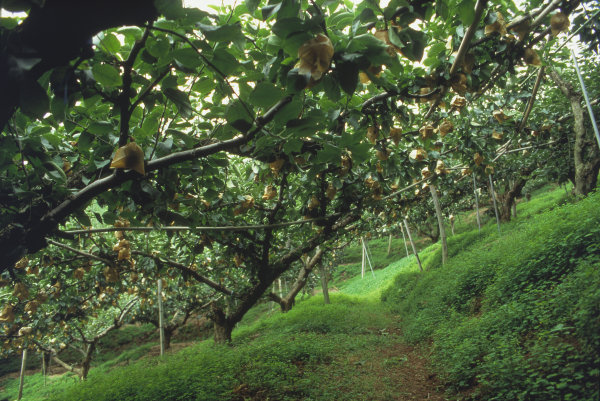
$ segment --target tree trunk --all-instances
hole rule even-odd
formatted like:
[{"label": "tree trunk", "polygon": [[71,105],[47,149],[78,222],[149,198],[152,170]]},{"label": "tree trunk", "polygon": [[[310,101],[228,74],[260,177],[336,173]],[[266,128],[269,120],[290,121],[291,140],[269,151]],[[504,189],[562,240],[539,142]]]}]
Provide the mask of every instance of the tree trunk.
[{"label": "tree trunk", "polygon": [[532,170],[528,169],[524,169],[520,171],[519,176],[503,194],[498,194],[497,199],[500,204],[499,211],[500,221],[507,222],[511,220],[511,214],[516,215],[516,198],[520,196],[523,188],[527,182],[527,179]]},{"label": "tree trunk", "polygon": [[[270,292],[269,296],[273,301],[279,304],[283,313],[287,312],[292,309],[295,303],[295,298],[300,291],[305,287],[309,276],[313,270],[314,266],[321,261],[322,256],[324,253],[324,249],[317,247],[314,257],[303,260],[303,266],[293,284],[285,297],[283,298],[281,284],[279,288],[279,295]],[[280,284],[281,280],[279,280]]]},{"label": "tree trunk", "polygon": [[222,309],[218,307],[213,305],[213,313],[212,318],[214,325],[214,339],[215,343],[221,344],[230,343],[231,339],[232,331],[235,324],[226,316]]},{"label": "tree trunk", "polygon": [[88,347],[86,351],[86,355],[82,363],[81,371],[80,372],[80,376],[82,380],[86,380],[90,369],[94,351],[95,351],[96,347],[96,342],[92,342],[92,343],[88,345]]},{"label": "tree trunk", "polygon": [[437,189],[434,185],[430,184],[430,188],[438,222],[439,230],[442,246],[442,263],[444,266],[447,262],[448,256],[447,239],[444,225],[442,212],[437,193]]},{"label": "tree trunk", "polygon": [[176,329],[176,327],[168,326],[164,328],[164,349],[167,350],[170,348],[170,344],[172,337],[172,336]]},{"label": "tree trunk", "polygon": [[569,101],[573,112],[575,141],[573,152],[574,168],[574,193],[580,195],[586,195],[596,188],[597,179],[600,168],[600,151],[596,142],[591,134],[585,129],[584,120],[584,110],[581,104],[582,98],[581,92],[576,91],[570,83],[562,79],[555,70],[550,69],[549,74],[560,90]]}]

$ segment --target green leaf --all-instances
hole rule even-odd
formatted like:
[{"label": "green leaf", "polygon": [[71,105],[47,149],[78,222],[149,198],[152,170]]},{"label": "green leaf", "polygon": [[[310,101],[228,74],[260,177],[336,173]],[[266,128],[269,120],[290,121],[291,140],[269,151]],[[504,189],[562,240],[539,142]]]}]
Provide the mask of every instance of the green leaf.
[{"label": "green leaf", "polygon": [[168,19],[175,20],[184,17],[186,14],[183,5],[182,0],[154,0],[154,4],[158,12],[163,15]]},{"label": "green leaf", "polygon": [[196,51],[196,50],[190,47],[184,47],[186,48],[181,48],[174,51],[173,54],[174,59],[180,63],[185,67],[194,70],[203,64],[200,55]]},{"label": "green leaf", "polygon": [[273,25],[272,30],[273,33],[278,36],[285,39],[293,33],[297,32],[301,32],[305,30],[305,25],[303,21],[296,17],[291,18],[278,19],[276,23]]},{"label": "green leaf", "polygon": [[282,0],[280,4],[281,6],[277,13],[277,19],[297,17],[299,13],[301,5],[299,0]]},{"label": "green leaf", "polygon": [[335,72],[341,87],[348,95],[352,96],[356,89],[358,82],[359,67],[357,63],[348,61],[344,62],[341,62],[337,64]]},{"label": "green leaf", "polygon": [[279,126],[287,123],[289,120],[298,118],[298,117],[302,110],[303,106],[302,101],[296,97],[292,101],[283,107],[274,117],[273,122],[275,126]]},{"label": "green leaf", "polygon": [[21,86],[19,94],[19,106],[22,113],[32,118],[42,119],[45,114],[49,109],[50,106],[48,96],[46,92],[37,81],[25,80]]},{"label": "green leaf", "polygon": [[310,73],[304,74],[299,73],[299,68],[294,68],[288,72],[286,82],[286,91],[289,93],[296,93],[304,89],[308,85],[310,78]]},{"label": "green leaf", "polygon": [[167,55],[170,49],[170,45],[168,41],[162,38],[156,39],[152,37],[148,37],[146,44],[146,49],[151,56],[158,58],[163,57]]},{"label": "green leaf", "polygon": [[230,52],[225,49],[221,48],[214,52],[212,62],[214,66],[218,68],[219,72],[227,76],[235,72],[239,68],[240,64],[236,57],[231,54]]},{"label": "green leaf", "polygon": [[260,5],[260,0],[245,0],[245,4],[250,14],[254,14],[254,13],[258,7],[259,3]]},{"label": "green leaf", "polygon": [[316,158],[318,162],[325,163],[339,163],[341,155],[341,149],[340,149],[329,144],[325,143],[322,149],[317,152]]},{"label": "green leaf", "polygon": [[265,21],[269,19],[279,11],[281,7],[281,3],[277,4],[274,4],[266,6],[261,9],[262,17],[263,20]]},{"label": "green leaf", "polygon": [[225,117],[228,123],[237,130],[246,133],[252,126],[252,121],[253,119],[240,100],[235,100],[228,105],[225,113]]},{"label": "green leaf", "polygon": [[238,24],[223,25],[219,26],[207,25],[199,23],[195,25],[202,31],[202,32],[207,40],[211,42],[231,42],[243,38],[240,25]]},{"label": "green leaf", "polygon": [[422,59],[425,47],[427,43],[425,33],[408,28],[398,31],[391,25],[388,31],[390,42],[396,46],[402,49],[402,52],[405,57],[412,61],[419,61]]},{"label": "green leaf", "polygon": [[447,2],[443,1],[437,1],[436,4],[436,14],[445,20],[448,19],[449,15],[449,10]]},{"label": "green leaf", "polygon": [[472,24],[474,20],[475,0],[463,0],[458,6],[458,13],[463,25],[468,26]]},{"label": "green leaf", "polygon": [[77,143],[78,148],[81,153],[87,153],[90,149],[95,138],[92,134],[87,131],[83,131],[80,135],[78,140]]},{"label": "green leaf", "polygon": [[116,87],[122,85],[122,79],[119,72],[116,68],[111,65],[107,64],[95,63],[92,67],[92,72],[95,80],[102,85],[108,87]]},{"label": "green leaf", "polygon": [[100,45],[107,53],[114,54],[118,52],[121,48],[121,44],[117,37],[113,34],[111,33],[107,33],[100,41]]},{"label": "green leaf", "polygon": [[173,102],[181,114],[185,119],[190,118],[193,114],[194,109],[192,107],[187,94],[183,92],[173,88],[166,88],[163,92],[167,98]]},{"label": "green leaf", "polygon": [[339,82],[336,81],[332,76],[328,74],[323,77],[321,83],[322,81],[323,88],[327,96],[331,101],[336,102],[341,99],[341,94]]},{"label": "green leaf", "polygon": [[93,122],[88,126],[87,131],[94,135],[105,135],[110,133],[114,131],[116,129],[115,128],[112,123],[105,121],[97,121]]},{"label": "green leaf", "polygon": [[369,153],[371,146],[371,144],[367,143],[360,143],[351,147],[352,157],[353,162],[356,164],[360,164],[367,160],[369,157]]},{"label": "green leaf", "polygon": [[268,108],[274,104],[283,97],[282,91],[269,82],[262,82],[257,84],[253,91],[250,93],[249,100],[253,105],[264,108]]},{"label": "green leaf", "polygon": [[300,139],[293,138],[286,140],[286,141],[283,147],[283,152],[284,152],[289,155],[292,154],[300,152],[302,148],[304,142]]},{"label": "green leaf", "polygon": [[82,210],[78,210],[73,213],[73,216],[83,225],[89,227],[91,227],[91,221],[88,215]]}]

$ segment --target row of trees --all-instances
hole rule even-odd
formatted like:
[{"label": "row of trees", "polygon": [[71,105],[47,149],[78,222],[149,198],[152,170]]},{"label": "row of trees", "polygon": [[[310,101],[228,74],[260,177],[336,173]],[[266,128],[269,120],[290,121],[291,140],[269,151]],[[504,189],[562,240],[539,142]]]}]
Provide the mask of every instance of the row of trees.
[{"label": "row of trees", "polygon": [[[153,322],[152,301],[157,279],[166,278],[165,299],[169,312],[166,338],[193,313],[204,310],[215,324],[215,341],[228,342],[235,324],[261,299],[274,300],[288,311],[310,273],[327,253],[373,224],[372,215],[384,225],[398,223],[408,214],[413,222],[425,221],[436,213],[431,197],[439,197],[438,234],[444,239],[441,209],[450,214],[473,205],[473,179],[482,187],[494,181],[502,220],[509,220],[512,206],[528,180],[541,175],[557,182],[573,181],[577,193],[584,195],[595,188],[600,158],[582,109],[564,46],[569,15],[590,47],[597,41],[590,13],[597,13],[598,4],[578,1],[532,1],[520,9],[512,2],[489,4],[485,1],[391,1],[385,8],[370,0],[359,3],[284,0],[267,4],[252,0],[214,14],[167,1],[143,2],[0,1],[2,8],[27,8],[27,18],[2,18],[0,34],[0,212],[1,336],[4,351],[30,346],[51,352],[54,343],[84,343],[89,351],[107,327],[118,327],[128,314]],[[290,293],[283,297],[268,291],[279,277],[286,274],[295,280]],[[586,52],[585,71],[590,77],[598,60]],[[597,81],[588,82],[591,93],[598,94]]]}]

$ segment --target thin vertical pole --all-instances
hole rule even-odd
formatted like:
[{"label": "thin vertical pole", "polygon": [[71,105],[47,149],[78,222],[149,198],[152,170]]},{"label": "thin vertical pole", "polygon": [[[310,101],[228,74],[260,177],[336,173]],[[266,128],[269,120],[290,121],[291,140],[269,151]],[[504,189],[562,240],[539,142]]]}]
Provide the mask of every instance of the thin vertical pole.
[{"label": "thin vertical pole", "polygon": [[571,48],[571,54],[573,61],[584,97],[590,118],[595,134],[599,146],[600,148],[600,134],[596,122],[585,84],[583,80],[574,51]]},{"label": "thin vertical pole", "polygon": [[367,246],[367,244],[363,239],[363,246],[366,259],[370,267],[373,277],[375,277],[372,265],[371,259],[369,256],[369,250]]},{"label": "thin vertical pole", "polygon": [[361,272],[361,278],[364,278],[365,266],[365,253],[364,244],[364,240],[361,236],[362,253],[362,257]]},{"label": "thin vertical pole", "polygon": [[391,252],[392,238],[393,236],[391,232],[389,235],[388,245],[387,254],[388,258],[389,257]]},{"label": "thin vertical pole", "polygon": [[46,386],[47,369],[46,358],[46,354],[43,350],[42,353],[42,373],[44,380],[44,386]]},{"label": "thin vertical pole", "polygon": [[481,228],[481,221],[479,208],[479,204],[477,191],[477,187],[475,174],[473,171],[473,182],[475,199],[476,209],[476,214],[478,227],[478,231],[480,234]]},{"label": "thin vertical pole", "polygon": [[500,234],[500,224],[499,215],[498,211],[497,204],[493,182],[492,174],[490,174],[489,177],[490,189],[493,201],[494,208],[497,224],[498,231]]},{"label": "thin vertical pole", "polygon": [[423,270],[421,262],[417,252],[416,247],[412,238],[412,236],[410,232],[406,218],[404,218],[404,223],[406,230],[408,236],[413,250],[415,256],[419,266],[421,272],[423,272]]},{"label": "thin vertical pole", "polygon": [[21,400],[23,391],[24,382],[24,378],[26,367],[27,352],[27,348],[23,348],[22,353],[22,361],[20,374],[19,379],[19,387],[18,396],[17,400]]},{"label": "thin vertical pole", "polygon": [[157,283],[158,285],[158,291],[157,297],[158,301],[159,319],[159,329],[160,351],[160,356],[164,355],[165,348],[164,335],[164,323],[163,316],[162,293],[162,279],[158,279]]},{"label": "thin vertical pole", "polygon": [[400,226],[403,238],[404,246],[405,244],[406,255],[407,259],[409,257],[409,253],[407,245],[406,237],[404,231],[404,229],[401,222]]}]

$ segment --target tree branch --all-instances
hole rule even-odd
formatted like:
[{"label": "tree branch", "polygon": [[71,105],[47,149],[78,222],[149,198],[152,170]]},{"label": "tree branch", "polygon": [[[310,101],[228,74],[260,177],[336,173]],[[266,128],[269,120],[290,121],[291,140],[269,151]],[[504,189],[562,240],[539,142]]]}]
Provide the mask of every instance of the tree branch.
[{"label": "tree branch", "polygon": [[187,266],[181,263],[164,258],[161,258],[157,256],[143,252],[133,250],[132,254],[148,257],[160,263],[165,263],[193,277],[197,281],[203,283],[216,290],[222,293],[230,296],[233,295],[233,291],[227,288],[222,285],[215,282],[208,278],[201,275]]}]

